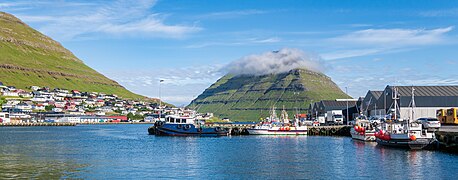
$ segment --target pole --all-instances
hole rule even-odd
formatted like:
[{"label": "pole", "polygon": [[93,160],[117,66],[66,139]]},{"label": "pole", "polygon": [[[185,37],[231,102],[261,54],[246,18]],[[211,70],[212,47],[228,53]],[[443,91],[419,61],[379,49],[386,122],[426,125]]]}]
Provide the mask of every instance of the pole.
[{"label": "pole", "polygon": [[[349,122],[349,115],[348,112],[349,114],[348,107],[348,98],[346,101],[346,123],[348,126]],[[346,91],[347,96],[348,94],[348,87],[345,87]]]},{"label": "pole", "polygon": [[159,121],[161,121],[161,113],[162,109],[161,111],[161,104],[162,106],[161,101],[162,103],[161,96],[161,85],[164,80],[161,79],[159,82]]},{"label": "pole", "polygon": [[384,92],[383,94],[384,96],[384,116],[385,118],[387,113],[386,106],[386,99],[387,93]]}]

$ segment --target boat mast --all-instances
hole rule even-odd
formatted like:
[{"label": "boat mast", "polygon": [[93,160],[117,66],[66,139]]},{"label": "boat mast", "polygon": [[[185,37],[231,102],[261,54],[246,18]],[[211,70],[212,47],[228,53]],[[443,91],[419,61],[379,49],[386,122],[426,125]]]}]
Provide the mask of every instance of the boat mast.
[{"label": "boat mast", "polygon": [[398,96],[397,88],[396,86],[392,89],[394,90],[392,99],[394,100],[394,119],[396,120],[398,118],[397,115],[397,110],[398,106],[397,102]]},{"label": "boat mast", "polygon": [[283,123],[287,123],[288,119],[288,115],[285,109],[285,107],[283,104],[283,108],[281,114],[281,120]]},{"label": "boat mast", "polygon": [[410,124],[410,120],[413,120],[415,118],[415,114],[414,109],[416,105],[415,104],[415,97],[414,99],[415,95],[415,89],[412,85],[412,90],[411,94],[412,92],[411,107],[411,117],[409,119],[408,124]]}]

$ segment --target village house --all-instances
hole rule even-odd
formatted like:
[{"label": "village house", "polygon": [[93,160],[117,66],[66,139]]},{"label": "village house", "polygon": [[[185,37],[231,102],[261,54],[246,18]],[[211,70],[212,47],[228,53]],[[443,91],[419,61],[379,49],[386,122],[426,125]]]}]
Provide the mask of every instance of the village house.
[{"label": "village house", "polygon": [[17,90],[5,90],[2,94],[3,96],[18,97],[19,97],[19,94]]}]

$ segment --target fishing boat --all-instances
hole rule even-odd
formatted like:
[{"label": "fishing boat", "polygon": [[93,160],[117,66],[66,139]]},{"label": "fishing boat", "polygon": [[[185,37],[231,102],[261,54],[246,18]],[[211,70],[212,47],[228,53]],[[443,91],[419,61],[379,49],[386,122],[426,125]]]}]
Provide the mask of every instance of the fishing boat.
[{"label": "fishing boat", "polygon": [[165,121],[159,121],[155,122],[154,126],[152,126],[148,129],[149,135],[170,136],[203,136],[208,137],[225,136],[229,135],[229,131],[220,127],[213,127],[215,128],[206,127],[199,122],[193,117],[182,116],[174,115],[168,115],[165,117]]},{"label": "fishing boat", "polygon": [[377,122],[368,120],[362,117],[360,117],[355,120],[355,126],[351,128],[350,132],[352,139],[364,141],[376,141],[375,132],[377,131],[377,127],[378,123]]},{"label": "fishing boat", "polygon": [[411,120],[415,117],[414,114],[415,103],[414,96],[414,88],[412,88],[412,99],[410,103],[412,109],[410,118],[404,120],[399,118],[397,101],[399,98],[397,93],[397,89],[395,86],[393,94],[394,106],[394,111],[392,115],[392,119],[387,120],[381,123],[381,129],[374,134],[376,138],[377,144],[384,146],[397,147],[401,148],[414,149],[433,149],[437,147],[438,142],[435,137],[435,134],[422,127],[422,124]]},{"label": "fishing boat", "polygon": [[303,123],[302,123],[296,118],[292,124],[289,120],[287,112],[285,111],[284,106],[282,112],[281,117],[282,118],[278,119],[275,112],[275,107],[272,107],[272,109],[270,112],[270,117],[265,121],[251,128],[246,129],[250,135],[307,135],[307,126]]}]

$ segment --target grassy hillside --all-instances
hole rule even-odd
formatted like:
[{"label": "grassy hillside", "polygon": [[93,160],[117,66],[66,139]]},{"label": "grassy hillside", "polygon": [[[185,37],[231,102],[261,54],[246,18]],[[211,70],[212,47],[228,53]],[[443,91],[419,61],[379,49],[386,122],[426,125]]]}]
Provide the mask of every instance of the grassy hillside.
[{"label": "grassy hillside", "polygon": [[81,91],[94,92],[103,92],[109,94],[116,94],[124,98],[128,98],[143,99],[143,96],[132,93],[114,81],[104,76],[86,65],[68,50],[64,48],[61,44],[33,29],[15,17],[6,13],[0,12],[0,82],[20,88],[25,88],[32,85],[41,86],[56,87],[70,89],[77,89]]},{"label": "grassy hillside", "polygon": [[310,103],[322,100],[328,100],[340,98],[349,98],[336,84],[331,81],[331,79],[323,74],[301,69],[296,69],[286,73],[272,75],[256,76],[240,76],[226,75],[213,84],[194,100],[191,103],[188,107],[193,108],[201,112],[212,112],[217,116],[221,118],[230,118],[231,120],[246,121],[256,121],[269,115],[269,111],[273,106],[277,107],[278,115],[284,105],[291,117],[296,112],[296,108],[303,114]]}]

